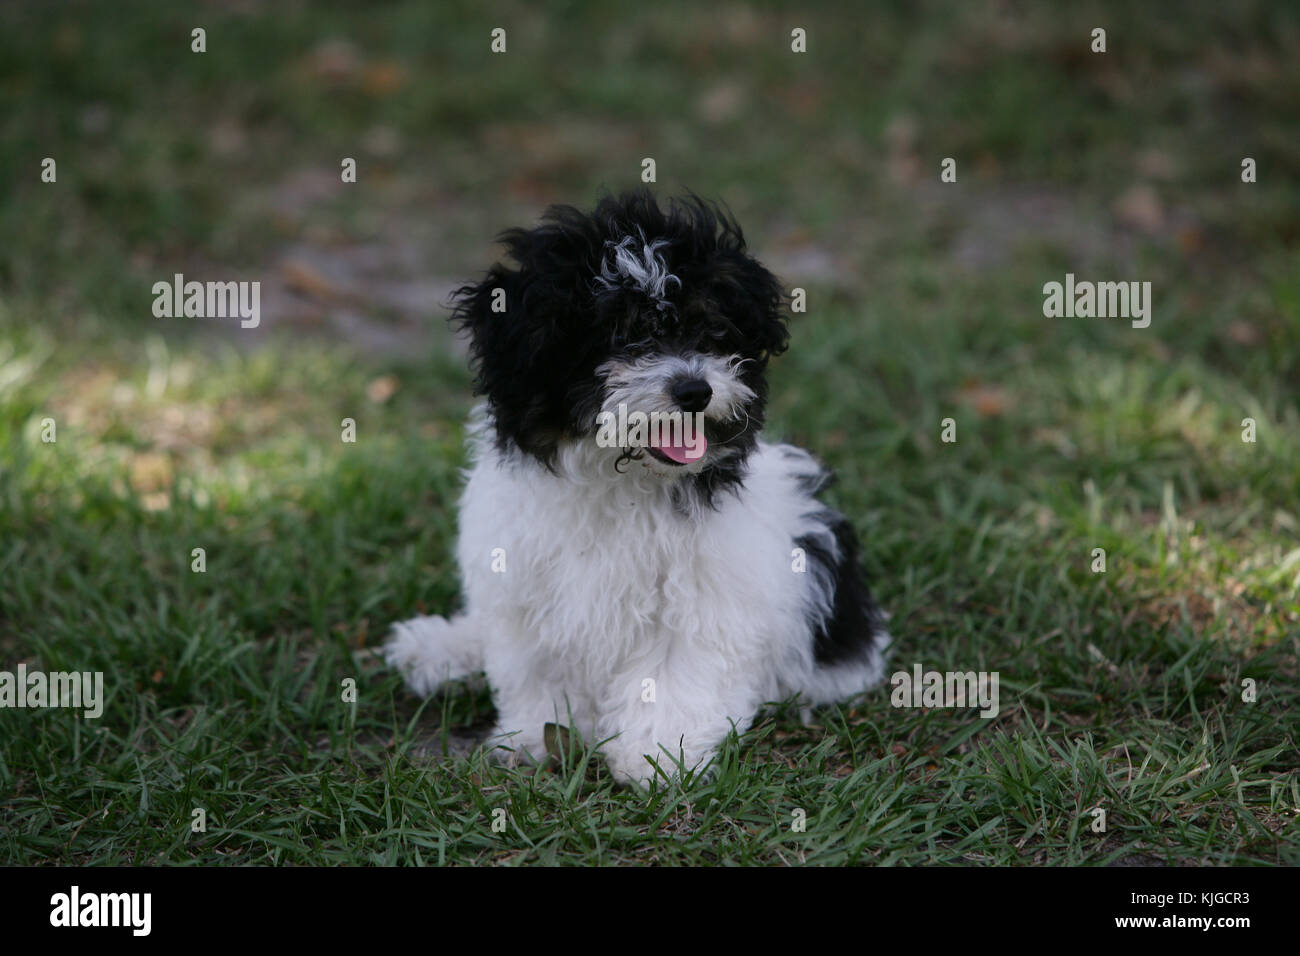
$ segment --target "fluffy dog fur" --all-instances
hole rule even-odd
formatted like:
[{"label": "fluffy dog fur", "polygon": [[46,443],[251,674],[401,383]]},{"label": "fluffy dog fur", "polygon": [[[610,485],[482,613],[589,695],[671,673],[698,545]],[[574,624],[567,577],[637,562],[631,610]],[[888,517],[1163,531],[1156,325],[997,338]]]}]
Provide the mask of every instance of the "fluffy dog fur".
[{"label": "fluffy dog fur", "polygon": [[[485,670],[500,715],[493,742],[532,759],[544,756],[544,724],[568,724],[601,748],[616,778],[643,786],[655,776],[654,758],[665,773],[706,765],[732,728],[743,733],[764,703],[794,697],[809,707],[854,695],[880,680],[888,636],[858,567],[858,545],[851,523],[816,499],[830,477],[809,454],[793,446],[762,442],[768,360],[788,343],[783,290],[774,276],[747,254],[741,230],[726,212],[693,196],[662,209],[646,190],[602,200],[592,214],[554,206],[535,229],[513,229],[500,237],[517,268],[495,265],[481,282],[458,289],[454,317],[468,332],[478,391],[487,397],[471,419],[469,480],[460,505],[458,549],[466,609],[453,618],[421,617],[396,625],[384,653],[417,694],[430,694],[444,682]],[[702,458],[678,463],[662,446],[603,447],[596,439],[599,416],[622,405],[639,412],[701,411],[707,445]]]}]

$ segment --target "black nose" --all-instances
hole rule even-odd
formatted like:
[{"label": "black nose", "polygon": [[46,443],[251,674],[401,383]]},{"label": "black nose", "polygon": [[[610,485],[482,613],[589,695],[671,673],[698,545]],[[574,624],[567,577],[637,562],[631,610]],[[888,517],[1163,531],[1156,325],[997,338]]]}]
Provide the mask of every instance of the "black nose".
[{"label": "black nose", "polygon": [[670,390],[673,399],[684,412],[700,412],[706,408],[713,394],[710,385],[702,379],[682,379],[673,383]]}]

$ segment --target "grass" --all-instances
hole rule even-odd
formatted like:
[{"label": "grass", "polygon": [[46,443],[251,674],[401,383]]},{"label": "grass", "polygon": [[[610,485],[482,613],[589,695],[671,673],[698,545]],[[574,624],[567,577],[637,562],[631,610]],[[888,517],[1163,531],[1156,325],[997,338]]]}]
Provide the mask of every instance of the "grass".
[{"label": "grass", "polygon": [[[1300,864],[1300,752],[1297,747],[1300,551],[1300,279],[1297,216],[1300,27],[1282,4],[1196,5],[1175,25],[1138,10],[1080,6],[1064,20],[967,4],[958,15],[891,4],[866,23],[833,8],[809,20],[809,57],[787,58],[788,17],[772,6],[725,7],[718,16],[648,9],[629,19],[576,3],[552,20],[507,7],[512,53],[495,61],[475,53],[492,24],[476,9],[397,2],[366,18],[340,5],[242,15],[205,10],[210,52],[188,54],[190,15],[169,5],[18,7],[0,45],[1,224],[15,240],[0,251],[0,669],[103,670],[108,699],[103,718],[0,708],[0,860],[10,863],[146,864],[591,863],[734,864]],[[664,785],[648,796],[614,787],[601,760],[576,742],[551,768],[527,774],[467,756],[431,757],[491,719],[488,692],[466,687],[420,702],[370,655],[390,621],[458,600],[451,548],[469,375],[436,332],[405,352],[366,352],[329,329],[267,324],[250,348],[238,331],[152,319],[147,288],[174,271],[269,275],[286,245],[349,249],[435,224],[426,244],[434,270],[462,278],[486,266],[490,235],[553,200],[588,202],[599,186],[631,183],[645,154],[658,157],[663,193],[683,183],[731,201],[759,253],[810,294],[790,351],[775,364],[770,431],[811,447],[841,475],[832,497],[857,522],[878,596],[893,614],[896,667],[1000,672],[1001,714],[890,708],[887,688],[821,713],[810,728],[780,705],[724,751],[715,777]],[[1043,319],[1041,285],[1065,274],[1153,281],[1154,322]],[[271,202],[300,169],[334,170],[378,124],[404,145],[363,156],[361,189],[287,207]],[[321,78],[321,43],[350,36],[355,62]],[[1158,222],[1126,220],[1124,197],[1135,187],[1158,197]],[[1023,189],[1056,213],[1023,229],[1009,211]],[[1100,16],[1110,27],[1107,61],[1074,50]],[[959,157],[959,184],[937,185],[938,157]],[[59,186],[36,180],[41,155],[59,156]],[[1260,183],[1238,181],[1245,148],[1260,158]],[[342,418],[356,419],[357,442],[340,440]],[[39,440],[45,417],[57,422],[57,443]],[[1257,442],[1241,441],[1244,417],[1257,422]]]}]

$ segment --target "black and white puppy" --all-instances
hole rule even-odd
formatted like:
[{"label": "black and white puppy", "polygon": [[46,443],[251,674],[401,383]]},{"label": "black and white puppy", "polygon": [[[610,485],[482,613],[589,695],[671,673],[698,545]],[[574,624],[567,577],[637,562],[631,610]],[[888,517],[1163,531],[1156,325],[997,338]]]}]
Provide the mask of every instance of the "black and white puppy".
[{"label": "black and white puppy", "polygon": [[[590,215],[568,206],[552,207],[536,228],[510,230],[500,237],[517,267],[494,265],[481,282],[458,289],[454,318],[467,330],[482,403],[471,418],[469,479],[460,504],[458,549],[466,609],[454,618],[420,617],[396,625],[384,653],[416,693],[429,694],[445,681],[485,671],[498,709],[497,742],[520,756],[541,758],[547,722],[570,725],[601,748],[618,780],[644,785],[656,775],[650,757],[668,774],[705,765],[731,730],[745,732],[763,703],[796,697],[808,707],[852,696],[880,680],[889,636],[858,567],[857,540],[850,521],[816,499],[830,476],[801,448],[763,442],[767,362],[787,345],[783,290],[775,277],[747,253],[741,229],[726,212],[693,196],[661,209],[648,190],[604,199]],[[653,415],[664,427],[637,427]]]}]

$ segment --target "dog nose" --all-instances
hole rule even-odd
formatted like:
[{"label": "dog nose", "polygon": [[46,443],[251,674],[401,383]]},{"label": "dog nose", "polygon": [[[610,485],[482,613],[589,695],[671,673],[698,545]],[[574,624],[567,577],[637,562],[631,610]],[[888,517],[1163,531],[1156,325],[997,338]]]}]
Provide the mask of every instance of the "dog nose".
[{"label": "dog nose", "polygon": [[709,384],[702,379],[683,379],[674,383],[671,387],[671,395],[673,399],[684,412],[699,412],[704,410],[708,405],[713,393]]}]

